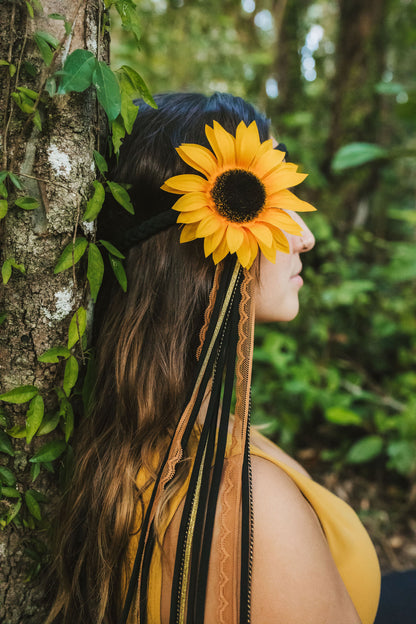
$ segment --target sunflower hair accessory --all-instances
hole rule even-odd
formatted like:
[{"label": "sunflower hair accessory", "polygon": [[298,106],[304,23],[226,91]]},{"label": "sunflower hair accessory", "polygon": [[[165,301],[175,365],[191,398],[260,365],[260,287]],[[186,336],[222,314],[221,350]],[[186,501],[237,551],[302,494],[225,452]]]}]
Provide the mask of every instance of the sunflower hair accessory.
[{"label": "sunflower hair accessory", "polygon": [[182,195],[171,208],[180,213],[176,222],[183,225],[180,238],[181,243],[200,238],[204,238],[204,249],[206,257],[211,254],[216,265],[229,253],[236,253],[240,264],[245,268],[250,268],[260,249],[267,259],[274,263],[276,259],[276,250],[289,253],[289,244],[284,232],[301,236],[302,228],[286,211],[315,211],[312,205],[299,199],[288,189],[301,183],[308,175],[297,172],[297,164],[283,162],[286,152],[274,149],[271,138],[261,143],[255,120],[247,127],[242,120],[237,128],[235,137],[224,129],[218,122],[214,121],[212,127],[205,125],[205,133],[212,150],[197,144],[181,144],[176,150],[182,160],[201,174],[185,174],[174,176],[165,181],[161,188],[167,192]]}]

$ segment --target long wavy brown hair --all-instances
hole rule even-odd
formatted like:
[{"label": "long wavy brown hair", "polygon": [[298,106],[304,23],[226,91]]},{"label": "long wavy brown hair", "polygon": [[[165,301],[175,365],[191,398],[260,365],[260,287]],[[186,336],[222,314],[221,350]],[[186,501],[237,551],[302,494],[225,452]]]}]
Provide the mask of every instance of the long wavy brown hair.
[{"label": "long wavy brown hair", "polygon": [[[55,555],[50,577],[54,588],[53,605],[46,623],[59,622],[66,624],[117,624],[122,608],[122,597],[128,573],[127,553],[131,534],[136,530],[135,517],[142,493],[136,485],[137,472],[145,466],[151,479],[158,473],[154,458],[163,456],[179,418],[192,376],[199,334],[213,279],[215,265],[205,259],[201,241],[179,245],[179,231],[175,226],[157,234],[126,251],[127,292],[123,294],[109,267],[96,307],[94,325],[96,372],[94,389],[88,414],[83,418],[76,437],[74,474],[61,505],[56,524]],[[105,204],[99,223],[98,238],[109,240],[122,249],[128,229],[172,205],[172,197],[159,189],[165,178],[188,171],[173,149],[182,142],[206,144],[203,125],[216,119],[229,131],[234,132],[240,120],[257,122],[262,140],[268,138],[269,122],[250,105],[238,98],[222,94],[207,97],[197,94],[171,94],[157,96],[158,111],[141,103],[134,131],[122,147],[119,161],[113,170],[113,179],[131,184],[130,194],[135,208],[134,217],[110,201]]]}]

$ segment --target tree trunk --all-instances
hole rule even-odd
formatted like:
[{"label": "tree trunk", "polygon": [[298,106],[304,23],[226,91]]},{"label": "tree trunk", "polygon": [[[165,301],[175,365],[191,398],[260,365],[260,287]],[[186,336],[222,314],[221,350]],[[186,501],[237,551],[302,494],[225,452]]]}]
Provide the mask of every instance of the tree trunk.
[{"label": "tree trunk", "polygon": [[[80,304],[85,305],[85,278],[78,271],[70,270],[54,275],[54,267],[65,245],[73,239],[75,232],[92,235],[91,223],[81,223],[81,215],[95,177],[93,151],[99,148],[98,141],[100,121],[95,95],[91,89],[84,93],[56,96],[39,105],[41,130],[37,128],[19,108],[11,96],[20,86],[38,90],[48,71],[33,38],[35,31],[49,32],[65,44],[52,64],[57,70],[72,49],[88,49],[104,61],[109,49],[102,37],[103,6],[100,0],[42,0],[43,14],[38,13],[39,3],[33,2],[34,16],[24,1],[11,0],[0,3],[0,57],[18,68],[12,77],[8,65],[0,66],[2,90],[0,102],[1,141],[0,168],[18,175],[23,186],[16,195],[34,197],[41,204],[34,210],[24,210],[14,205],[16,189],[8,178],[9,208],[7,215],[0,223],[2,238],[2,263],[11,257],[25,268],[24,274],[14,268],[7,284],[1,286],[1,310],[6,316],[0,328],[0,386],[2,394],[19,385],[36,386],[44,399],[46,415],[56,411],[57,398],[53,388],[63,382],[63,364],[41,364],[37,357],[52,347],[65,346],[69,321]],[[11,489],[3,489],[0,504],[0,516],[3,520],[3,529],[0,533],[0,621],[4,624],[42,623],[46,609],[41,587],[42,574],[27,582],[30,564],[38,569],[48,528],[47,511],[57,494],[57,476],[42,469],[34,484],[31,476],[29,459],[49,437],[35,437],[29,445],[24,438],[16,438],[0,431],[3,441],[0,454],[0,466],[9,470],[16,476],[15,498]],[[0,424],[2,429],[25,425],[27,404],[4,403]],[[41,504],[42,519],[38,521],[29,513],[31,500],[23,495],[29,488],[47,496],[47,502]],[[19,514],[5,526],[7,516],[14,507],[20,492],[22,504]],[[74,24],[71,32],[65,36],[64,21],[47,17],[58,13]],[[6,452],[10,442],[14,451]],[[34,66],[38,73],[32,77]]]},{"label": "tree trunk", "polygon": [[[330,193],[335,192],[339,199],[339,207],[343,214],[342,220],[347,221],[348,226],[365,220],[366,198],[377,185],[377,166],[368,166],[354,173],[334,176],[331,171],[330,164],[337,150],[344,145],[353,142],[376,142],[380,116],[380,98],[375,89],[376,84],[381,81],[385,62],[385,23],[387,7],[387,0],[339,0],[339,12],[338,35],[336,47],[336,69],[330,89],[333,95],[331,106],[331,122],[323,168],[333,187]],[[340,211],[335,208],[334,215]],[[351,215],[345,220],[346,214]]]}]

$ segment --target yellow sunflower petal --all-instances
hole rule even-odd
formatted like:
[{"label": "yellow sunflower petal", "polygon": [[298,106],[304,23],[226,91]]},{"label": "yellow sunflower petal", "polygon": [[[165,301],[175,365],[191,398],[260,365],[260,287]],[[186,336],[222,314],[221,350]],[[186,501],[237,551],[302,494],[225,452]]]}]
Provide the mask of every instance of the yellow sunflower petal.
[{"label": "yellow sunflower petal", "polygon": [[284,230],[288,233],[296,235],[300,235],[302,232],[302,228],[290,215],[283,211],[278,209],[270,209],[266,210],[263,210],[257,218],[258,221],[265,223],[269,223],[279,228]]},{"label": "yellow sunflower petal", "polygon": [[276,256],[277,248],[275,243],[274,240],[270,246],[265,245],[262,241],[259,240],[258,243],[261,251],[266,258],[268,260],[273,263],[277,262],[276,261]]},{"label": "yellow sunflower petal", "polygon": [[212,253],[218,246],[221,242],[224,236],[226,230],[226,226],[221,226],[223,227],[218,227],[216,231],[211,235],[206,236],[204,240],[204,251],[206,257]]},{"label": "yellow sunflower petal", "polygon": [[226,234],[226,238],[229,249],[231,253],[235,253],[236,251],[241,245],[244,241],[244,234],[240,226],[235,226],[232,224],[228,224]]},{"label": "yellow sunflower petal", "polygon": [[212,252],[212,257],[215,264],[218,264],[229,252],[229,250],[228,245],[226,240],[226,236],[224,236],[221,241],[218,245],[216,249]]},{"label": "yellow sunflower petal", "polygon": [[283,231],[276,227],[270,226],[274,241],[276,245],[277,250],[286,253],[290,253],[290,246],[288,241]]},{"label": "yellow sunflower petal", "polygon": [[249,268],[252,262],[252,258],[251,247],[248,234],[242,229],[243,234],[244,238],[243,242],[240,246],[236,251],[238,259],[241,265],[245,268]]},{"label": "yellow sunflower petal", "polygon": [[200,208],[196,210],[188,212],[181,212],[178,216],[177,223],[192,223],[200,221],[211,214],[210,210],[205,207],[204,208]]},{"label": "yellow sunflower petal", "polygon": [[218,159],[223,167],[234,167],[236,159],[235,148],[235,138],[222,127],[218,122],[214,121],[213,124],[213,130],[216,142],[219,152],[217,155]]},{"label": "yellow sunflower petal", "polygon": [[247,128],[243,120],[238,126],[236,132],[236,166],[245,168],[249,167],[255,157],[260,146],[260,140],[257,126],[254,120]]},{"label": "yellow sunflower petal", "polygon": [[298,173],[287,168],[285,164],[283,167],[271,172],[267,175],[263,176],[262,180],[265,186],[267,195],[276,193],[281,190],[298,185],[307,177],[307,174]]},{"label": "yellow sunflower petal", "polygon": [[260,241],[266,246],[271,246],[273,239],[270,229],[266,224],[257,221],[250,224],[250,231],[254,236],[256,240],[260,243]]},{"label": "yellow sunflower petal", "polygon": [[267,197],[265,204],[266,207],[274,208],[278,208],[286,210],[290,210],[299,212],[314,211],[317,209],[309,203],[299,199],[297,196],[287,189],[284,189]]},{"label": "yellow sunflower petal", "polygon": [[205,237],[213,234],[218,228],[219,222],[217,217],[211,214],[202,219],[198,226],[197,231],[197,237]]},{"label": "yellow sunflower petal", "polygon": [[205,207],[209,205],[209,202],[205,193],[197,192],[191,192],[184,195],[178,199],[172,207],[175,210],[179,212],[187,212],[195,210],[199,208]]},{"label": "yellow sunflower petal", "polygon": [[194,223],[190,224],[184,225],[181,231],[180,239],[180,243],[190,242],[191,241],[196,239],[196,234],[197,224]]},{"label": "yellow sunflower petal", "polygon": [[198,175],[190,174],[182,174],[170,178],[160,187],[164,190],[175,193],[182,194],[186,192],[191,192],[196,191],[203,192],[207,190],[208,184],[207,180]]},{"label": "yellow sunflower petal", "polygon": [[250,169],[261,178],[267,175],[279,167],[282,163],[284,157],[284,153],[273,149],[268,151],[255,160]]},{"label": "yellow sunflower petal", "polygon": [[255,237],[253,236],[249,230],[245,229],[245,232],[247,236],[249,242],[250,252],[250,256],[251,254],[250,260],[246,268],[249,269],[252,264],[257,256],[259,252],[259,246],[257,241]]},{"label": "yellow sunflower petal", "polygon": [[262,155],[270,150],[273,150],[273,143],[272,139],[268,139],[262,143],[261,144],[256,153],[256,156],[255,161],[257,161]]},{"label": "yellow sunflower petal", "polygon": [[181,158],[190,166],[208,177],[214,174],[218,166],[217,160],[211,151],[205,147],[193,144],[184,144],[179,147],[176,150]]}]

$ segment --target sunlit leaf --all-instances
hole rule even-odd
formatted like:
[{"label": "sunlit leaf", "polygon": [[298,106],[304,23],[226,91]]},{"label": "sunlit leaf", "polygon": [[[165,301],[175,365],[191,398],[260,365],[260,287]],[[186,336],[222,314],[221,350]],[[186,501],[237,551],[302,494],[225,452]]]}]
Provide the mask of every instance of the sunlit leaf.
[{"label": "sunlit leaf", "polygon": [[110,122],[117,118],[121,109],[121,100],[119,84],[113,72],[107,64],[102,61],[98,61],[94,70],[92,80],[96,88],[98,101],[104,109]]},{"label": "sunlit leaf", "polygon": [[63,389],[67,396],[69,396],[71,390],[77,381],[79,369],[78,361],[75,357],[71,355],[67,361],[65,367],[64,377],[63,384]]},{"label": "sunlit leaf", "polygon": [[37,386],[29,385],[23,385],[12,389],[9,391],[0,395],[0,400],[11,403],[18,404],[22,404],[31,400],[38,392]]},{"label": "sunlit leaf", "polygon": [[127,290],[127,278],[124,267],[122,263],[119,259],[109,255],[109,259],[111,266],[118,281],[123,291],[126,292]]},{"label": "sunlit leaf", "polygon": [[389,151],[381,146],[369,143],[361,143],[357,142],[346,145],[339,149],[335,155],[332,162],[332,169],[335,171],[342,171],[348,168],[355,167],[366,163],[389,157]]},{"label": "sunlit leaf", "polygon": [[44,412],[44,403],[43,399],[41,395],[37,395],[31,400],[29,408],[26,415],[26,440],[29,445],[38,430],[41,424],[43,418]]},{"label": "sunlit leaf", "polygon": [[375,435],[371,435],[360,439],[355,443],[353,445],[348,452],[345,460],[350,463],[363,463],[371,460],[378,456],[382,452],[384,444],[383,439],[379,436]]},{"label": "sunlit leaf", "polygon": [[54,272],[56,274],[61,272],[71,267],[79,261],[87,248],[88,242],[86,238],[82,237],[77,237],[75,241],[75,246],[72,242],[67,245],[63,251],[55,267]]},{"label": "sunlit leaf", "polygon": [[93,195],[88,201],[86,210],[83,216],[83,219],[90,222],[96,219],[103,205],[105,197],[105,190],[102,184],[98,181],[94,179],[93,183],[95,190]]},{"label": "sunlit leaf", "polygon": [[55,440],[44,445],[28,460],[32,463],[47,462],[45,463],[51,462],[60,457],[66,448],[66,444],[64,440]]},{"label": "sunlit leaf", "polygon": [[107,184],[115,200],[124,208],[131,214],[134,214],[134,209],[129,196],[128,191],[124,187],[117,183],[109,181]]},{"label": "sunlit leaf", "polygon": [[114,245],[107,241],[103,240],[99,240],[99,241],[107,250],[110,253],[114,256],[121,259],[125,259],[125,255],[122,254]]},{"label": "sunlit leaf", "polygon": [[61,95],[68,93],[72,91],[79,92],[85,91],[92,83],[92,75],[97,62],[95,57],[89,50],[77,49],[67,57],[63,67],[63,73],[57,93]]},{"label": "sunlit leaf", "polygon": [[68,335],[68,349],[71,349],[82,336],[85,332],[86,326],[86,310],[81,306],[75,313],[72,318],[69,326]]}]

